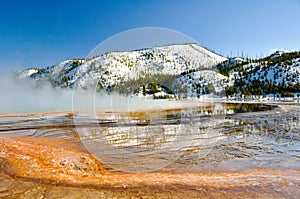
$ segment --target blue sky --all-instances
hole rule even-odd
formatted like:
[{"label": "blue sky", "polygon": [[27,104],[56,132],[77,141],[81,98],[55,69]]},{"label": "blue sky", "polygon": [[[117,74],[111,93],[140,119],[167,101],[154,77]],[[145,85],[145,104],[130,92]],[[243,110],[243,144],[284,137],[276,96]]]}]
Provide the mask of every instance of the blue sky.
[{"label": "blue sky", "polygon": [[37,1],[32,0],[24,1],[10,1],[1,1],[0,14],[0,73],[6,73],[29,67],[44,67],[69,58],[86,57],[92,49],[102,41],[115,34],[129,29],[143,27],[162,27],[176,30],[190,36],[200,44],[225,56],[236,56],[241,54],[255,57],[268,54],[273,49],[300,50],[300,0],[165,0],[145,0],[95,1],[91,0],[87,1],[66,0],[62,1]]}]

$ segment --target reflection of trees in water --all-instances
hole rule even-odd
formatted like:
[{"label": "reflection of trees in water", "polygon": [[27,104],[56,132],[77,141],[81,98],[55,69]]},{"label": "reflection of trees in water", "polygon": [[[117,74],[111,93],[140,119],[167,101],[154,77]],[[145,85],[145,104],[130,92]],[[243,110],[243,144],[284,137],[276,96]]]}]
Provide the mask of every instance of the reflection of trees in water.
[{"label": "reflection of trees in water", "polygon": [[274,106],[262,104],[245,103],[240,103],[235,109],[235,113],[239,113],[252,112],[256,112],[272,110],[274,107]]},{"label": "reflection of trees in water", "polygon": [[224,135],[224,139],[214,147],[211,153],[207,156],[212,162],[219,163],[226,161],[240,161],[244,159],[255,162],[256,158],[258,161],[256,163],[264,166],[268,165],[273,168],[284,167],[288,167],[285,164],[286,160],[298,162],[299,163],[300,152],[293,149],[300,147],[300,138],[299,131],[300,122],[299,113],[295,112],[295,113],[281,111],[275,114],[271,112],[260,114],[253,113],[249,115],[235,116],[233,120],[225,124],[222,128],[222,134]]}]

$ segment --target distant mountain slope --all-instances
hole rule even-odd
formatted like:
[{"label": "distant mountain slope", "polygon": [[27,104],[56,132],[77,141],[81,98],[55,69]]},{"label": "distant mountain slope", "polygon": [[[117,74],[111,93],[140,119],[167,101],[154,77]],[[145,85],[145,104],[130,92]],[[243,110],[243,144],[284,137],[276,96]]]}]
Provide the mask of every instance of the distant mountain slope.
[{"label": "distant mountain slope", "polygon": [[283,96],[291,96],[295,93],[300,92],[300,52],[282,52],[278,51],[264,58],[256,60],[236,58],[230,59],[218,65],[217,67],[223,75],[228,76],[230,81],[232,82],[231,86],[227,88],[227,94],[232,96],[237,94],[246,95],[244,96],[258,95],[256,96],[262,95],[273,94],[277,93]]},{"label": "distant mountain slope", "polygon": [[147,76],[151,76],[156,74],[171,75],[179,75],[184,72],[190,70],[195,70],[205,68],[211,68],[227,59],[210,51],[196,44],[190,43],[192,44],[172,45],[152,48],[150,49],[139,50],[128,52],[111,52],[92,59],[78,59],[68,60],[44,69],[29,69],[20,72],[16,75],[21,78],[31,78],[37,80],[49,80],[54,86],[69,87],[82,87],[82,88],[90,86],[96,82],[105,89],[110,88],[122,82]]},{"label": "distant mountain slope", "polygon": [[300,52],[276,52],[267,57],[255,60],[242,58],[225,58],[196,44],[192,43],[191,44],[171,45],[138,50],[127,52],[110,52],[91,59],[75,59],[67,60],[52,66],[44,68],[32,68],[16,73],[16,78],[28,78],[36,80],[37,84],[40,82],[50,82],[54,87],[73,88],[81,88],[96,87],[97,91],[114,92],[129,95],[135,94],[141,96],[151,96],[161,98],[188,97],[199,97],[206,94],[215,94],[221,96],[233,97],[242,96],[250,97],[271,94],[279,94],[282,96],[291,96],[300,92]]},{"label": "distant mountain slope", "polygon": [[175,92],[180,93],[184,93],[186,92],[188,98],[189,97],[200,97],[200,95],[213,93],[214,94],[225,95],[224,90],[225,86],[229,83],[227,77],[215,71],[211,70],[200,70],[198,71],[189,73],[182,76],[177,79],[173,84],[174,88],[178,88],[179,87],[175,85],[181,85],[181,88],[186,89],[186,91],[183,90],[181,92],[177,91]]}]

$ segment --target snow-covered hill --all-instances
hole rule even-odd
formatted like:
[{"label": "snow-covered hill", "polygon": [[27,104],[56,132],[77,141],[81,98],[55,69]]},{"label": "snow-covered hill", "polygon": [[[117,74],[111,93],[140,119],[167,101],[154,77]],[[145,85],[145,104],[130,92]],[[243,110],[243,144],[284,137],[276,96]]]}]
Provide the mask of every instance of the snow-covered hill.
[{"label": "snow-covered hill", "polygon": [[[174,88],[175,88],[179,87],[176,85],[181,85],[181,89],[182,88],[186,89],[187,95],[187,97],[200,97],[200,95],[213,93],[216,94],[221,94],[224,90],[225,86],[229,83],[227,77],[215,71],[211,70],[200,70],[198,71],[189,73],[178,78],[173,84]],[[182,92],[176,92],[179,93],[185,93],[185,91],[180,91]],[[224,93],[223,93],[224,96],[226,94]]]},{"label": "snow-covered hill", "polygon": [[259,96],[274,93],[280,93],[282,96],[300,93],[300,52],[276,52],[267,57],[255,60],[243,58],[225,58],[194,43],[189,44],[173,45],[157,47],[126,52],[111,52],[89,59],[75,59],[67,60],[52,66],[44,68],[32,68],[16,73],[16,78],[28,78],[36,80],[38,84],[41,82],[50,82],[54,87],[73,88],[81,88],[96,87],[98,91],[118,92],[124,94],[136,94],[142,96],[149,96],[165,98],[174,98],[180,95],[186,97],[199,97],[206,94],[216,94],[222,96],[252,96],[254,95]]},{"label": "snow-covered hill", "polygon": [[230,95],[237,94],[242,94],[247,96],[256,95],[278,94],[291,96],[295,93],[300,92],[300,52],[280,52],[278,51],[264,58],[256,60],[236,58],[230,59],[222,63],[217,66],[221,73],[229,77],[231,84],[227,93]]},{"label": "snow-covered hill", "polygon": [[152,48],[127,52],[115,52],[107,53],[92,59],[78,59],[68,60],[44,69],[41,68],[29,69],[20,72],[16,75],[21,78],[31,78],[37,80],[50,80],[54,86],[69,87],[78,87],[82,88],[90,86],[96,83],[105,89],[110,88],[117,84],[131,80],[151,75],[159,74],[172,75],[179,75],[189,70],[193,70],[213,68],[217,64],[226,60],[227,59],[210,51],[196,44],[192,43],[191,44],[173,45]]}]

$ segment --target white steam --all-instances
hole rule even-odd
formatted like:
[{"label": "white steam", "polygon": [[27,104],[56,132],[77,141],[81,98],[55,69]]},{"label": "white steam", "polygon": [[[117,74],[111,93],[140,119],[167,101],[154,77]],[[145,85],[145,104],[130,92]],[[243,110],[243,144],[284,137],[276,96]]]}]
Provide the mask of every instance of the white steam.
[{"label": "white steam", "polygon": [[37,87],[35,82],[33,80],[25,79],[17,80],[13,78],[1,77],[0,80],[0,113],[7,113],[30,112],[50,111],[63,110],[72,110],[72,91],[68,90],[54,89],[48,84],[44,84]]},{"label": "white steam", "polygon": [[74,91],[70,89],[53,88],[48,82],[41,83],[28,79],[17,79],[6,77],[0,77],[0,114],[7,113],[35,112],[66,111],[89,110],[100,109],[112,111],[124,111],[136,108],[148,108],[146,109],[173,107],[176,103],[178,107],[178,102],[172,101],[166,101],[147,99],[143,99],[136,97],[124,97],[116,94],[102,95],[95,93],[94,90],[78,90]]}]

